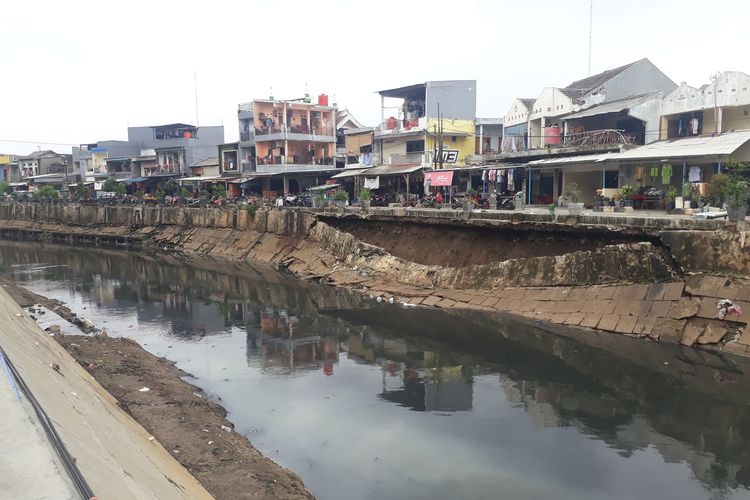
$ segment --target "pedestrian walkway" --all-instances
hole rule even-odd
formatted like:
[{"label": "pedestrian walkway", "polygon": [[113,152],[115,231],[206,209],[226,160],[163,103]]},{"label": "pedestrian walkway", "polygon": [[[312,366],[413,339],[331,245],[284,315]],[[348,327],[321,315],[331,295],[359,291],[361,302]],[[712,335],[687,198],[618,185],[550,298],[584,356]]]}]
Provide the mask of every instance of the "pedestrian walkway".
[{"label": "pedestrian walkway", "polygon": [[0,447],[3,451],[0,461],[0,491],[3,497],[19,500],[32,499],[67,499],[78,498],[76,491],[43,429],[32,406],[19,390],[10,373],[0,360],[0,407],[2,411],[3,421],[0,427]]}]

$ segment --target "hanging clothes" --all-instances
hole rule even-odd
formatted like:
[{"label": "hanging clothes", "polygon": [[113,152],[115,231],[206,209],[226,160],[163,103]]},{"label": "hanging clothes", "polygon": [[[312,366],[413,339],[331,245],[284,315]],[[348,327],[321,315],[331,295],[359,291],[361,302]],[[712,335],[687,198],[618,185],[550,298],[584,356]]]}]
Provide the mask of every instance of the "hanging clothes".
[{"label": "hanging clothes", "polygon": [[636,181],[640,182],[644,180],[645,174],[645,167],[641,166],[637,166],[635,169],[634,178]]},{"label": "hanging clothes", "polygon": [[508,179],[508,188],[506,188],[510,191],[514,191],[515,189],[515,185],[514,178],[515,170],[516,169],[512,168],[507,171]]},{"label": "hanging clothes", "polygon": [[652,166],[651,169],[650,178],[651,176],[652,181],[659,178],[660,176],[660,167],[658,166]]},{"label": "hanging clothes", "polygon": [[696,166],[692,166],[689,168],[688,177],[688,181],[691,182],[700,182],[701,180],[701,171],[700,167]]},{"label": "hanging clothes", "polygon": [[366,189],[372,190],[379,189],[379,176],[375,176],[377,177],[365,177],[364,179],[364,183],[363,187]]},{"label": "hanging clothes", "polygon": [[671,180],[672,172],[672,168],[671,164],[665,164],[662,168],[661,174],[662,178],[662,184],[670,184]]},{"label": "hanging clothes", "polygon": [[483,169],[481,178],[482,182],[486,182],[488,179],[488,171]]}]

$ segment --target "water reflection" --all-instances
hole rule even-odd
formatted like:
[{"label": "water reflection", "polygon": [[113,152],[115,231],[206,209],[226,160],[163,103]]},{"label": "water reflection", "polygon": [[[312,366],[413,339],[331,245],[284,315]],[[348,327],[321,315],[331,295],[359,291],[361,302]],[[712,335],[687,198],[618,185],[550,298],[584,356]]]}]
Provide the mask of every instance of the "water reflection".
[{"label": "water reflection", "polygon": [[69,302],[77,312],[106,321],[112,333],[133,336],[159,355],[166,354],[198,377],[198,383],[222,398],[233,420],[264,452],[300,473],[320,498],[747,498],[750,481],[750,380],[748,363],[688,349],[666,348],[620,337],[591,335],[574,339],[502,318],[464,312],[408,309],[373,302],[343,290],[298,282],[264,267],[219,266],[214,262],[158,257],[105,250],[84,250],[0,242],[0,261],[6,271],[35,290]]}]

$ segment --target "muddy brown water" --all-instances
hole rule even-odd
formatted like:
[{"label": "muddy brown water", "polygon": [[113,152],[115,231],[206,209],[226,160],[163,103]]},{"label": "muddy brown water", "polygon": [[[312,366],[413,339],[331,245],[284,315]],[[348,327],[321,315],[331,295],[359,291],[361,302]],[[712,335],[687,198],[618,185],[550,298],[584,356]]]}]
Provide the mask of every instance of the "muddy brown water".
[{"label": "muddy brown water", "polygon": [[[318,499],[496,499],[653,499],[750,498],[750,366],[746,361],[608,335],[569,334],[501,317],[382,304],[348,291],[301,282],[264,267],[236,266],[113,250],[8,242],[0,242],[0,270],[35,292],[64,301],[72,310],[114,334],[133,338],[154,354],[167,357],[196,378],[190,380],[224,404],[229,418],[265,455],[297,472]],[[60,321],[48,314],[41,318],[42,325]]]}]

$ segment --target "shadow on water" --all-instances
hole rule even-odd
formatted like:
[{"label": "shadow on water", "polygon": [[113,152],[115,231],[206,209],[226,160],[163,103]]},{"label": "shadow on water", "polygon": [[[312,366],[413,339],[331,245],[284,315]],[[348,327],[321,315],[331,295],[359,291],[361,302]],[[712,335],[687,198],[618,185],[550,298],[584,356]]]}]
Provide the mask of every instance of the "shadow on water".
[{"label": "shadow on water", "polygon": [[[475,312],[413,308],[381,304],[345,290],[301,282],[263,266],[236,266],[198,259],[189,260],[131,252],[21,243],[0,242],[0,269],[41,294],[38,283],[58,283],[69,295],[83,296],[108,312],[133,311],[140,323],[157,322],[174,341],[192,342],[242,329],[245,367],[257,367],[261,375],[277,382],[316,373],[328,377],[345,368],[344,357],[356,365],[378,369],[379,386],[371,395],[379,401],[418,416],[480,415],[486,393],[477,390],[479,381],[494,380],[492,395],[525,412],[533,425],[535,440],[546,429],[573,429],[587,438],[604,443],[625,460],[645,450],[656,450],[666,464],[687,464],[694,478],[716,498],[743,493],[750,483],[750,362],[684,348],[658,345],[630,338],[553,328]],[[312,471],[298,471],[318,495],[336,497]],[[582,489],[596,480],[577,470]],[[465,433],[482,422],[462,421]],[[229,407],[240,404],[223,397]]]}]

